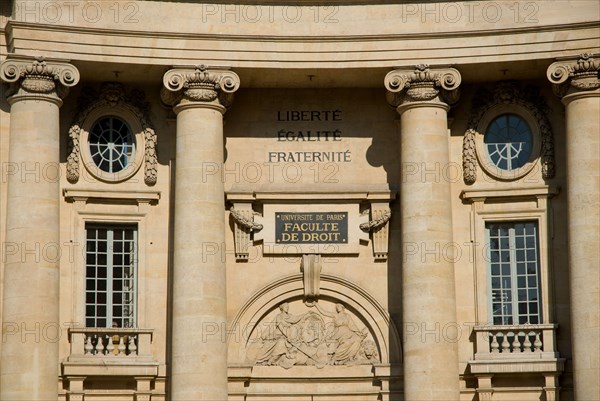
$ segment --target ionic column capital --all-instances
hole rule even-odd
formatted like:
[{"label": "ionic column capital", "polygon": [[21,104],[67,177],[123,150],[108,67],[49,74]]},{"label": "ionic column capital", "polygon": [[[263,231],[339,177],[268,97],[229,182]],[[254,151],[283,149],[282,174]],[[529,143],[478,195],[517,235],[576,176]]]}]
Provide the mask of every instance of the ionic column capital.
[{"label": "ionic column capital", "polygon": [[600,80],[599,76],[600,68],[600,59],[592,57],[595,55],[588,53],[584,53],[575,58],[562,60],[556,62],[550,65],[547,71],[547,77],[553,85],[554,93],[561,98],[569,95],[584,94],[588,92],[594,91],[600,88]]},{"label": "ionic column capital", "polygon": [[63,98],[67,95],[70,87],[74,86],[79,82],[80,76],[79,72],[76,67],[64,61],[46,59],[41,57],[12,57],[5,60],[0,66],[0,80],[11,84],[7,93],[8,103],[12,104],[16,101],[30,98],[34,98],[38,100],[43,99],[56,103],[60,106]]},{"label": "ionic column capital", "polygon": [[235,72],[222,68],[208,68],[205,64],[191,68],[178,68],[172,69],[166,72],[163,78],[163,87],[161,91],[161,98],[164,103],[173,107],[176,114],[184,108],[197,107],[214,108],[224,113],[228,107],[232,104],[234,92],[240,87],[240,81],[239,77]]},{"label": "ionic column capital", "polygon": [[417,65],[414,70],[408,69],[397,69],[389,72],[386,76],[384,82],[385,86],[388,91],[387,96],[387,100],[392,106],[397,107],[399,112],[404,108],[412,106],[427,104],[440,107],[449,108],[448,106],[457,102],[460,94],[459,89],[461,78],[459,71],[453,68],[431,68],[427,65]]}]

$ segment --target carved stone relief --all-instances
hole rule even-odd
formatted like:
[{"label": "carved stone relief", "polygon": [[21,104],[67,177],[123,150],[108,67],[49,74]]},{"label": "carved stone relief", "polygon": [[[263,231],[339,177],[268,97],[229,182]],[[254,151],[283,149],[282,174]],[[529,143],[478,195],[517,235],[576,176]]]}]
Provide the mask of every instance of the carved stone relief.
[{"label": "carved stone relief", "polygon": [[288,369],[298,365],[308,365],[322,368],[327,365],[359,365],[379,363],[380,359],[377,347],[368,329],[358,322],[358,318],[341,304],[321,300],[317,303],[285,302],[279,305],[278,310],[266,317],[256,325],[247,345],[246,354],[246,362],[257,365],[278,366]]},{"label": "carved stone relief", "polygon": [[[67,178],[70,183],[76,183],[80,177],[81,147],[81,136],[93,121],[88,121],[90,114],[102,109],[106,109],[108,114],[110,108],[121,108],[126,110],[135,117],[141,127],[141,137],[143,141],[144,163],[144,182],[150,186],[155,184],[157,180],[157,165],[158,161],[156,152],[157,136],[149,119],[149,104],[146,100],[143,92],[136,90],[126,93],[122,84],[113,82],[106,82],[102,84],[99,92],[92,88],[85,86],[79,99],[79,111],[75,120],[69,131],[69,141],[67,161]],[[135,132],[136,136],[140,133]]]},{"label": "carved stone relief", "polygon": [[481,158],[485,156],[477,154],[475,142],[476,138],[484,135],[483,129],[480,124],[485,115],[492,109],[501,105],[509,105],[513,104],[522,107],[532,114],[539,130],[541,143],[540,158],[543,179],[548,179],[554,177],[555,171],[555,164],[553,135],[547,115],[548,107],[545,101],[536,88],[532,87],[522,87],[513,82],[499,82],[492,91],[485,89],[479,90],[474,97],[472,111],[463,140],[463,179],[466,184],[472,184],[476,181],[477,161],[477,156]]}]

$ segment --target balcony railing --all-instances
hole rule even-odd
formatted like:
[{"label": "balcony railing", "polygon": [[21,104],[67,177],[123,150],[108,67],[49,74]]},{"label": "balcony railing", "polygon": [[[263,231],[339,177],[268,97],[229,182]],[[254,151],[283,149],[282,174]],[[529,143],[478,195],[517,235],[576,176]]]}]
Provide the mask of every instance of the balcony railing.
[{"label": "balcony railing", "polygon": [[73,328],[69,330],[69,340],[71,345],[70,360],[80,357],[87,358],[133,358],[138,359],[151,358],[151,343],[153,330],[149,329],[127,328]]},{"label": "balcony railing", "polygon": [[558,356],[556,348],[555,333],[557,325],[553,324],[540,324],[538,325],[498,325],[476,326],[474,329],[476,339],[476,349],[475,360],[488,359],[508,359],[523,358],[530,359],[555,358]]}]

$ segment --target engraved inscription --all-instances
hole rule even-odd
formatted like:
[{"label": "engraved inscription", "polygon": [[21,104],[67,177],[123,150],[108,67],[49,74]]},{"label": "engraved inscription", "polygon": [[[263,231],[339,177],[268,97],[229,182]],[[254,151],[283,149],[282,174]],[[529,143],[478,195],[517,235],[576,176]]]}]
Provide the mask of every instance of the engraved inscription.
[{"label": "engraved inscription", "polygon": [[348,242],[348,212],[315,212],[305,213],[277,212],[275,215],[276,242],[282,244],[310,244],[339,243],[343,244]]}]

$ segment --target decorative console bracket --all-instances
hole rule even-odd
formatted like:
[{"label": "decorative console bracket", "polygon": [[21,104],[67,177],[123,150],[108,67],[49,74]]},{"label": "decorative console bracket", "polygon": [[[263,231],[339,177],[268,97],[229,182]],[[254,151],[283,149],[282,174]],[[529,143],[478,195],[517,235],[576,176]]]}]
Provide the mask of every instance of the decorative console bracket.
[{"label": "decorative console bracket", "polygon": [[322,268],[321,255],[317,254],[304,254],[302,257],[301,265],[300,269],[303,274],[304,294],[304,302],[316,302],[320,293],[320,275]]},{"label": "decorative console bracket", "polygon": [[[374,259],[383,261],[387,260],[388,253],[389,233],[389,221],[391,217],[391,211],[389,205],[389,200],[382,202],[375,199],[370,200],[370,220],[359,225],[362,231],[371,231],[372,235],[373,253]],[[368,209],[364,213],[368,218],[369,211]]]},{"label": "decorative console bracket", "polygon": [[252,243],[251,233],[262,229],[264,225],[254,222],[254,216],[259,214],[253,211],[251,202],[236,201],[230,209],[230,213],[234,222],[235,252],[236,260],[241,261],[248,260],[249,256],[248,248]]}]

